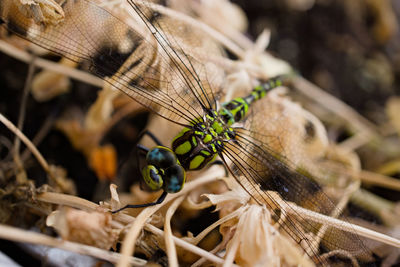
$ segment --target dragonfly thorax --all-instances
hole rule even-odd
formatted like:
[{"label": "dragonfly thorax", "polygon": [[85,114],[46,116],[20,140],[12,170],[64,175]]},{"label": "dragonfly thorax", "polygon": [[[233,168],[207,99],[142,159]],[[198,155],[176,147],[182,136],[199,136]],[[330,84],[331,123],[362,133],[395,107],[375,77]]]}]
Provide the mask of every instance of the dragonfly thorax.
[{"label": "dragonfly thorax", "polygon": [[223,151],[224,143],[233,137],[233,132],[216,112],[205,116],[203,120],[199,120],[190,127],[185,127],[174,139],[172,143],[172,149],[176,155],[179,161],[185,170],[198,170],[203,168],[215,159],[216,155]]}]

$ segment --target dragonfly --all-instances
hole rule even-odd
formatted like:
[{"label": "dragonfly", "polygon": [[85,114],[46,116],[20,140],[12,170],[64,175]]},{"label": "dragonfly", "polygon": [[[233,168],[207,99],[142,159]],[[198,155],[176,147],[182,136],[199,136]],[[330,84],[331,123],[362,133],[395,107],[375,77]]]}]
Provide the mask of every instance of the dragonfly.
[{"label": "dragonfly", "polygon": [[[131,13],[138,18],[138,22],[128,24],[92,2],[85,0],[63,0],[62,5],[63,18],[53,23],[27,18],[26,13],[10,8],[13,4],[13,0],[2,0],[0,8],[0,23],[10,31],[50,51],[89,67],[89,71],[102,78],[112,86],[162,117],[182,127],[181,131],[172,141],[171,147],[159,145],[147,150],[146,165],[141,173],[145,182],[152,190],[163,190],[162,194],[157,201],[143,206],[156,205],[162,202],[167,194],[179,192],[184,185],[187,171],[202,169],[219,157],[231,174],[256,202],[267,206],[279,219],[281,204],[271,192],[276,192],[286,202],[293,202],[302,207],[328,215],[335,209],[334,202],[322,192],[319,185],[301,172],[281,154],[273,150],[266,140],[270,140],[260,129],[268,123],[256,115],[263,110],[257,103],[273,89],[282,85],[286,78],[278,76],[262,82],[246,95],[224,103],[219,102],[224,91],[210,83],[203,63],[196,59],[178,38],[189,34],[186,29],[167,22],[162,14],[153,10],[150,4],[128,0]],[[328,265],[328,262],[320,257],[324,243],[329,250],[343,250],[353,255],[368,254],[368,250],[356,234],[329,228],[323,234],[317,231],[322,226],[304,219],[294,209],[291,213],[296,215],[278,221],[282,229],[296,242],[305,246],[305,251],[318,265]],[[323,242],[313,242],[313,238],[305,234],[304,228],[313,233]],[[128,59],[121,55],[120,51],[128,51],[132,54]],[[129,205],[123,208],[140,207],[144,205]],[[6,13],[7,7],[14,12]],[[339,233],[340,238],[331,238]]]}]

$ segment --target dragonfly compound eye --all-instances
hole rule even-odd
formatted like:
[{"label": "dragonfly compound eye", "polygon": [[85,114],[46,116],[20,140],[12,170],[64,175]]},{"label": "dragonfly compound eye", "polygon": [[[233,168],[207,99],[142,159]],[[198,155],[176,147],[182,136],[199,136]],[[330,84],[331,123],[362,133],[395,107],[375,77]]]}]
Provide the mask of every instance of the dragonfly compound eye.
[{"label": "dragonfly compound eye", "polygon": [[177,164],[165,170],[164,183],[164,191],[168,192],[169,193],[176,193],[180,191],[182,189],[185,182],[186,177],[186,173],[184,169],[181,165]]},{"label": "dragonfly compound eye", "polygon": [[163,184],[163,179],[158,168],[152,165],[147,165],[147,166],[143,168],[142,173],[143,178],[146,184],[148,185],[151,190],[156,191],[162,188]]},{"label": "dragonfly compound eye", "polygon": [[153,165],[159,168],[165,169],[169,167],[173,166],[177,164],[177,159],[175,155],[172,151],[172,150],[166,147],[160,146],[158,146],[153,148],[147,153],[146,160],[148,165]]},{"label": "dragonfly compound eye", "polygon": [[142,171],[143,178],[145,182],[150,188],[150,189],[155,191],[161,189],[169,193],[174,193],[179,192],[182,188],[185,181],[185,172],[183,167],[179,163],[175,155],[172,150],[166,147],[158,146],[148,151],[146,158],[148,164]]}]

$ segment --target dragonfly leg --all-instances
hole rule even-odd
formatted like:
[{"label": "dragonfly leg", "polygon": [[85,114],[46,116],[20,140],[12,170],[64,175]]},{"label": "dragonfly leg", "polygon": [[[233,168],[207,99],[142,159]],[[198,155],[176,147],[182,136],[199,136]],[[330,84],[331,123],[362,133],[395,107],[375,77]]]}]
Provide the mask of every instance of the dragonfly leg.
[{"label": "dragonfly leg", "polygon": [[[132,151],[130,153],[130,157],[134,155],[131,154],[135,153],[136,155],[136,160],[137,166],[140,166],[139,160],[141,156],[144,156],[144,158],[149,150],[150,149],[140,144],[136,144],[136,149],[132,149]],[[144,132],[143,132],[139,135],[138,140],[140,140],[146,133]],[[127,159],[123,161],[127,161],[129,159]]]},{"label": "dragonfly leg", "polygon": [[168,193],[164,191],[161,195],[155,202],[143,204],[139,204],[135,205],[129,204],[121,208],[111,212],[114,214],[117,213],[125,209],[130,208],[143,208],[151,206],[154,206],[162,203],[165,199]]},{"label": "dragonfly leg", "polygon": [[140,139],[145,136],[147,135],[148,136],[158,145],[160,146],[164,145],[161,142],[154,134],[147,130],[145,130],[139,135],[139,139]]},{"label": "dragonfly leg", "polygon": [[142,153],[147,154],[147,153],[149,150],[150,149],[145,146],[140,144],[137,144],[136,147],[137,147],[137,151],[139,151],[136,153]]},{"label": "dragonfly leg", "polygon": [[[138,137],[138,140],[147,135],[148,136],[153,140],[153,142],[160,146],[162,146],[162,144],[156,136],[149,131],[147,130],[143,130]],[[140,156],[144,155],[145,156],[148,152],[150,149],[140,144],[137,144],[137,160],[139,161]],[[138,161],[138,165],[139,167],[139,163]]]}]

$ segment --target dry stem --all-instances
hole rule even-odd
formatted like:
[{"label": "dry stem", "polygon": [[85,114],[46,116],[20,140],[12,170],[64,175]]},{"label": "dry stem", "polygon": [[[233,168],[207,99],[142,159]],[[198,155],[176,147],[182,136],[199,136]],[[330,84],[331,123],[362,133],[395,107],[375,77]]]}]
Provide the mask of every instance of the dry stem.
[{"label": "dry stem", "polygon": [[172,204],[167,211],[165,218],[164,227],[164,233],[165,233],[164,237],[166,245],[166,249],[167,253],[169,266],[173,267],[177,267],[179,266],[177,257],[176,248],[173,241],[172,237],[171,220],[172,217],[176,210],[182,202],[184,200],[185,196],[184,195],[174,200]]},{"label": "dry stem", "polygon": [[[114,263],[118,262],[121,256],[120,254],[106,250],[73,242],[63,240],[55,238],[42,234],[24,230],[9,226],[4,225],[0,225],[0,238],[20,242],[29,243],[59,248],[85,255],[88,255]],[[146,261],[133,257],[129,257],[128,262],[135,266],[142,266],[146,264]]]},{"label": "dry stem", "polygon": [[[88,73],[84,71],[79,70],[70,67],[37,57],[35,60],[35,65],[42,68],[63,74],[80,81],[99,87],[103,87],[104,82],[102,79]],[[0,51],[10,56],[27,63],[31,62],[34,56],[24,51],[13,46],[2,40],[0,40]]]},{"label": "dry stem", "polygon": [[50,174],[50,170],[49,166],[47,162],[35,146],[18,128],[10,121],[0,113],[0,122],[1,122],[11,131],[27,146],[36,158],[42,167],[46,172]]}]

